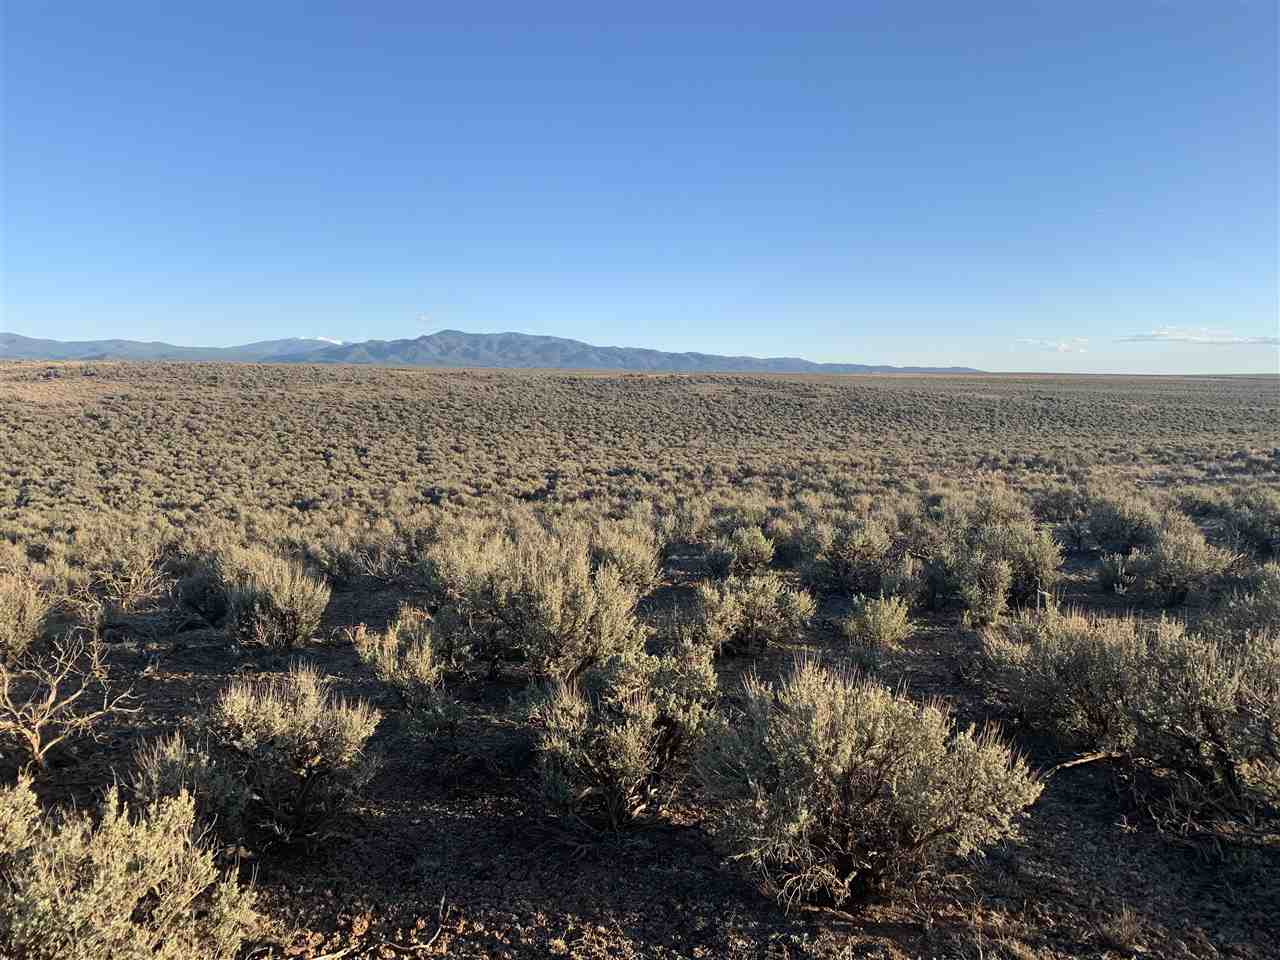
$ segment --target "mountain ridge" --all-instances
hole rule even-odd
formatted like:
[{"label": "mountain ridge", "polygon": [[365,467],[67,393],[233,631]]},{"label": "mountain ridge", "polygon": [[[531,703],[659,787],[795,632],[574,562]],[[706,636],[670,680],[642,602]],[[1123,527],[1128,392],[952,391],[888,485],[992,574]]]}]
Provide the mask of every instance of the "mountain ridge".
[{"label": "mountain ridge", "polygon": [[0,359],[51,360],[218,360],[232,362],[311,363],[418,367],[610,370],[631,372],[892,373],[981,373],[969,367],[900,366],[852,363],[822,363],[795,357],[756,357],[666,351],[644,348],[597,346],[566,338],[510,332],[479,334],[447,329],[415,338],[336,343],[323,338],[293,338],[263,341],[228,347],[183,347],[156,341],[149,342],[114,339],[86,341],[55,341],[0,332]]}]

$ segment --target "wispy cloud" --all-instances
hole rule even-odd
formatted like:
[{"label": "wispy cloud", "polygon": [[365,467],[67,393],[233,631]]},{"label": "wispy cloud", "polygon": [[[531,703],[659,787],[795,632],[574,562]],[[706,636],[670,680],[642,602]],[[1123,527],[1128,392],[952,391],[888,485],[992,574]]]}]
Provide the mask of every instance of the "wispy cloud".
[{"label": "wispy cloud", "polygon": [[1199,328],[1165,327],[1156,329],[1148,333],[1140,333],[1118,338],[1116,342],[1129,343],[1184,343],[1217,346],[1280,346],[1280,336],[1240,336],[1221,329]]},{"label": "wispy cloud", "polygon": [[1042,350],[1060,353],[1087,353],[1088,339],[1080,337],[1063,339],[1017,338],[1016,343]]},{"label": "wispy cloud", "polygon": [[320,336],[315,338],[317,340],[336,345],[343,345],[344,341],[339,339],[335,339],[327,337]]}]

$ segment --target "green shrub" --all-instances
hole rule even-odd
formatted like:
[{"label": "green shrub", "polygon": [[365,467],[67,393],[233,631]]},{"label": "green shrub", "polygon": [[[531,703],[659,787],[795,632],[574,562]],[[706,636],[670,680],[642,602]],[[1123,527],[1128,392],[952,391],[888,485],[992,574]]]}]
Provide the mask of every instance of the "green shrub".
[{"label": "green shrub", "polygon": [[1267,782],[1280,782],[1280,754],[1275,747],[1280,730],[1280,641],[1275,634],[1253,633],[1242,639],[1189,633],[1179,621],[1097,617],[1050,608],[1036,615],[1028,614],[984,636],[984,662],[993,688],[1028,721],[1083,749],[1109,751],[1171,772],[1193,802],[1237,808],[1255,801],[1259,790],[1273,804],[1279,796],[1266,796]]},{"label": "green shrub", "polygon": [[410,730],[425,737],[455,727],[460,717],[459,704],[443,689],[446,673],[466,667],[465,659],[442,656],[433,639],[428,618],[422,610],[402,605],[397,617],[383,634],[370,634],[361,623],[353,632],[353,643],[362,661],[371,667],[378,678],[395,692],[408,716]]},{"label": "green shrub", "polygon": [[131,817],[112,787],[97,818],[87,813],[42,816],[28,779],[20,778],[16,786],[0,788],[0,955],[38,960],[184,960],[193,957],[232,960],[256,923],[253,893],[216,868],[213,854],[200,843],[194,819],[195,805],[187,794],[147,805],[138,816]]},{"label": "green shrub", "polygon": [[807,572],[807,578],[816,588],[844,595],[877,594],[886,590],[885,577],[894,569],[896,562],[893,539],[885,526],[876,522],[858,522],[835,528],[828,539],[819,549],[812,567]]},{"label": "green shrub", "polygon": [[955,507],[942,513],[936,524],[916,532],[918,547],[925,555],[924,581],[931,607],[958,600],[968,621],[978,624],[995,622],[1011,602],[1016,605],[1036,603],[1053,589],[1060,575],[1061,551],[1049,531],[1036,527],[1027,514],[1025,504],[1010,497],[979,497],[972,507]]},{"label": "green shrub", "polygon": [[1028,520],[980,527],[970,541],[982,551],[1008,563],[1010,567],[1010,579],[1008,587],[1008,602],[1017,605],[1036,603],[1037,598],[1052,591],[1058,580],[1062,556],[1060,548],[1048,530],[1037,528]]},{"label": "green shrub", "polygon": [[774,545],[759,526],[738,526],[725,537],[719,538],[709,550],[706,559],[707,570],[715,577],[725,577],[733,574],[750,575],[764,569],[773,561]]},{"label": "green shrub", "polygon": [[0,659],[14,664],[43,636],[53,602],[36,581],[24,573],[0,573]]},{"label": "green shrub", "polygon": [[216,559],[202,556],[184,559],[182,571],[175,585],[175,598],[181,609],[193,613],[213,628],[223,627],[231,610],[230,585],[223,580]]},{"label": "green shrub", "polygon": [[858,655],[873,655],[877,653],[895,648],[912,633],[907,603],[899,598],[890,596],[874,598],[856,597],[853,610],[840,624],[841,633]]},{"label": "green shrub", "polygon": [[1265,485],[1251,485],[1226,494],[1214,489],[1206,494],[1196,490],[1183,495],[1180,502],[1192,515],[1214,517],[1220,521],[1223,533],[1234,549],[1251,552],[1264,559],[1280,556],[1280,491]]},{"label": "green shrub", "polygon": [[782,567],[788,569],[794,568],[803,562],[811,548],[810,536],[806,528],[793,517],[784,515],[773,515],[767,519],[762,529],[766,537],[774,546],[772,561]]},{"label": "green shrub", "polygon": [[977,624],[992,623],[1005,612],[1013,573],[1012,564],[994,551],[985,547],[973,546],[957,535],[951,534],[934,548],[925,567],[925,580],[929,591],[930,605],[935,607],[944,601],[954,598],[963,607],[965,620]]},{"label": "green shrub", "polygon": [[1272,561],[1253,571],[1236,590],[1232,592],[1211,617],[1218,628],[1226,632],[1242,635],[1252,632],[1266,632],[1280,634],[1280,562]]},{"label": "green shrub", "polygon": [[1073,484],[1065,483],[1056,483],[1040,492],[1033,500],[1032,508],[1035,515],[1047,521],[1058,523],[1068,523],[1085,515],[1088,507],[1087,498],[1081,488]]},{"label": "green shrub", "polygon": [[1007,560],[997,558],[985,553],[972,554],[960,568],[960,581],[958,592],[969,622],[979,625],[995,622],[1006,609],[1006,600],[1013,577],[1011,565]]},{"label": "green shrub", "polygon": [[919,705],[875,683],[803,661],[777,685],[750,678],[744,686],[742,714],[713,721],[695,767],[712,805],[713,832],[733,857],[749,864],[784,905],[821,896],[838,904],[889,888],[920,873],[947,853],[980,854],[987,846],[1015,835],[1014,820],[1040,795],[1041,783],[992,733],[956,729],[945,710],[936,703]]},{"label": "green shrub", "polygon": [[642,649],[646,631],[635,615],[639,591],[612,563],[592,564],[587,536],[581,530],[551,531],[538,527],[491,527],[470,523],[444,539],[429,557],[431,585],[438,608],[432,635],[447,649],[470,650],[477,659],[494,667],[504,661],[525,662],[535,677],[570,680],[585,669],[615,656],[630,656]]},{"label": "green shrub", "polygon": [[654,809],[661,787],[701,732],[717,689],[708,648],[687,645],[660,658],[643,654],[630,659],[616,658],[585,672],[575,684],[555,683],[542,689],[532,700],[528,717],[538,730],[537,743],[544,796],[562,814],[586,819],[599,812],[615,831]]},{"label": "green shrub", "polygon": [[1092,502],[1089,512],[1089,525],[1091,533],[1100,546],[1113,552],[1129,553],[1138,548],[1152,546],[1157,538],[1161,519],[1159,510],[1144,498],[1130,493],[1098,497]]},{"label": "green shrub", "polygon": [[227,598],[227,622],[230,633],[238,642],[260,644],[279,649],[288,650],[311,639],[322,619],[330,598],[330,588],[322,581],[311,576],[295,561],[258,549],[233,551],[217,560],[217,575]]},{"label": "green shrub", "polygon": [[204,724],[211,742],[231,754],[233,770],[254,794],[246,818],[289,843],[310,838],[365,787],[377,764],[365,747],[380,719],[380,713],[360,700],[347,702],[331,695],[328,680],[313,667],[299,662],[282,677],[232,682],[216,700]]},{"label": "green shrub", "polygon": [[1100,563],[1097,578],[1099,586],[1106,592],[1124,595],[1137,584],[1137,575],[1134,571],[1134,566],[1129,557],[1121,553],[1105,554]]},{"label": "green shrub", "polygon": [[1091,617],[1079,612],[1062,612],[1052,607],[1041,613],[1024,612],[1001,629],[983,633],[983,654],[989,678],[1024,718],[1081,747],[1128,748],[1133,734],[1123,703],[1132,672],[1139,669],[1143,654],[1145,629],[1181,631],[1181,624],[1164,620],[1145,628],[1132,618]]},{"label": "green shrub", "polygon": [[969,523],[976,526],[997,526],[1014,525],[1029,522],[1033,519],[1031,506],[1023,494],[1007,485],[1002,479],[994,478],[985,482],[970,495],[963,495],[957,514],[967,518]]},{"label": "green shrub", "polygon": [[658,533],[653,524],[636,519],[606,521],[595,526],[591,534],[591,556],[594,567],[609,565],[616,568],[624,581],[632,585],[640,595],[646,595],[656,588],[661,578],[661,560],[662,548]]},{"label": "green shrub", "polygon": [[814,614],[815,603],[805,590],[789,587],[781,577],[773,572],[745,579],[732,576],[721,582],[701,582],[697,588],[697,605],[694,617],[694,632],[717,654],[739,654],[760,649],[801,633]]},{"label": "green shrub", "polygon": [[909,554],[903,553],[897,560],[892,562],[881,574],[882,595],[895,597],[901,600],[909,607],[917,603],[921,598],[925,587],[922,562]]},{"label": "green shrub", "polygon": [[1170,513],[1163,518],[1152,546],[1133,551],[1129,565],[1143,591],[1171,606],[1183,603],[1192,595],[1202,595],[1220,580],[1237,558],[1228,552],[1208,544],[1196,525],[1183,515]]},{"label": "green shrub", "polygon": [[180,731],[158,738],[138,747],[133,756],[133,768],[130,785],[135,799],[145,804],[154,804],[179,797],[185,791],[194,801],[196,822],[204,829],[210,829],[228,845],[237,846],[246,839],[248,832],[245,816],[252,799],[250,790],[243,780],[234,775],[228,765],[216,763],[207,749],[190,744]]},{"label": "green shrub", "polygon": [[1255,486],[1239,491],[1234,497],[1230,508],[1225,512],[1224,519],[1229,536],[1237,543],[1254,551],[1262,557],[1280,557],[1280,491],[1263,486]]}]

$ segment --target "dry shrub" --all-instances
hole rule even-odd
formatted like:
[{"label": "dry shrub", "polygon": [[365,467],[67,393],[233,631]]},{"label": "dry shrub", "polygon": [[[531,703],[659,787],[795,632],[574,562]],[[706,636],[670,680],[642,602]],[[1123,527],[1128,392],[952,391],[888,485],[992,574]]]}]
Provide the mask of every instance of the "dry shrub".
[{"label": "dry shrub", "polygon": [[1229,552],[1208,544],[1203,535],[1193,522],[1182,514],[1170,513],[1162,518],[1153,545],[1133,551],[1128,565],[1142,591],[1169,606],[1185,603],[1189,597],[1203,595],[1221,579],[1238,558]]},{"label": "dry shrub", "polygon": [[600,522],[591,532],[591,559],[596,568],[609,564],[619,571],[624,581],[634,586],[641,597],[655,590],[660,580],[662,554],[664,546],[653,523],[636,518]]},{"label": "dry shrub", "polygon": [[1108,751],[1169,772],[1191,805],[1235,811],[1280,800],[1274,786],[1280,783],[1280,635],[1256,632],[1240,638],[1188,631],[1179,621],[1099,617],[1051,608],[1037,614],[1025,614],[1002,629],[984,635],[984,659],[988,677],[998,693],[1029,722],[1085,749]]},{"label": "dry shrub", "polygon": [[83,583],[84,590],[100,605],[102,614],[108,618],[140,611],[157,605],[167,597],[172,582],[164,570],[164,560],[172,548],[172,532],[159,527],[101,517],[78,529],[74,540],[67,550],[67,560],[72,566],[81,570],[87,579]]},{"label": "dry shrub", "polygon": [[811,596],[802,589],[790,587],[778,574],[768,573],[744,579],[732,576],[721,582],[701,582],[697,588],[697,604],[692,623],[693,632],[717,654],[739,654],[761,649],[802,633],[815,612],[815,605]]},{"label": "dry shrub", "polygon": [[1237,589],[1230,594],[1211,618],[1216,628],[1225,632],[1242,635],[1252,632],[1267,632],[1280,634],[1280,562],[1272,561],[1251,572]]},{"label": "dry shrub", "polygon": [[53,605],[52,600],[36,581],[24,572],[0,573],[0,660],[15,664],[29,648],[43,637],[49,614]]},{"label": "dry shrub", "polygon": [[410,731],[426,737],[456,727],[460,714],[459,706],[443,687],[447,673],[465,668],[465,660],[441,652],[433,638],[427,613],[410,606],[402,606],[396,618],[383,634],[369,633],[361,623],[352,633],[353,644],[362,661],[372,668],[378,679],[394,691],[408,717]]},{"label": "dry shrub", "polygon": [[327,584],[309,575],[299,563],[260,549],[235,549],[219,556],[216,562],[217,589],[224,591],[227,602],[227,629],[238,642],[256,644],[287,650],[310,640],[322,620],[330,598],[330,589]]},{"label": "dry shrub", "polygon": [[318,538],[289,538],[288,545],[331,582],[338,585],[348,585],[363,575],[386,582],[392,581],[412,566],[413,558],[410,548],[398,535],[392,523],[385,518],[380,518],[373,525],[354,528],[336,524]]},{"label": "dry shrub", "polygon": [[924,873],[945,854],[971,855],[1015,834],[1014,821],[1038,796],[1042,786],[1026,765],[989,731],[958,730],[939,703],[916,704],[876,683],[803,660],[780,682],[772,685],[751,677],[744,684],[741,713],[712,722],[696,768],[712,805],[713,832],[733,857],[749,864],[784,905],[818,897],[839,904],[887,889]]},{"label": "dry shrub", "polygon": [[345,701],[330,694],[330,681],[310,665],[297,663],[282,677],[232,682],[216,699],[203,725],[211,741],[230,755],[233,768],[254,795],[245,817],[255,826],[263,828],[287,842],[314,839],[321,828],[360,792],[376,770],[376,761],[365,747],[380,719],[380,713],[361,700]]},{"label": "dry shrub", "polygon": [[708,551],[705,561],[708,572],[717,577],[726,577],[733,574],[750,575],[768,567],[774,557],[774,545],[759,526],[753,525],[737,526],[726,535],[718,538]]},{"label": "dry shrub", "polygon": [[678,545],[689,544],[700,540],[706,531],[710,515],[710,506],[706,499],[701,497],[679,499],[667,509],[660,511],[656,520],[656,530],[664,555],[669,553]]},{"label": "dry shrub", "polygon": [[615,831],[654,809],[659,793],[702,730],[716,691],[716,680],[708,648],[688,644],[660,657],[643,654],[629,659],[615,658],[584,673],[574,685],[558,681],[533,694],[527,715],[536,728],[543,791],[549,803],[562,814],[588,820],[598,812]]},{"label": "dry shrub", "polygon": [[881,653],[897,648],[912,633],[908,605],[900,597],[882,597],[875,598],[859,597],[855,599],[851,613],[840,622],[840,632],[849,644],[857,662],[867,665],[873,664]]},{"label": "dry shrub", "polygon": [[7,753],[16,754],[43,771],[53,750],[70,741],[84,737],[95,738],[102,722],[114,716],[135,711],[127,705],[132,698],[129,691],[114,690],[107,680],[102,645],[93,633],[77,627],[45,649],[30,649],[13,663],[0,662],[0,743]]},{"label": "dry shrub", "polygon": [[817,589],[845,595],[878,594],[885,590],[885,578],[900,560],[891,533],[884,524],[874,521],[860,521],[833,528],[828,535],[818,534],[822,545],[806,571],[806,580]]},{"label": "dry shrub", "polygon": [[629,656],[642,649],[646,631],[635,617],[639,589],[611,562],[592,564],[589,537],[582,529],[549,530],[537,525],[494,525],[472,522],[456,527],[429,555],[429,574],[437,610],[434,636],[451,649],[470,650],[475,658],[494,667],[503,661],[525,662],[535,677],[570,680],[583,670],[612,656]]},{"label": "dry shrub", "polygon": [[1135,494],[1119,493],[1095,497],[1089,508],[1088,523],[1091,534],[1101,547],[1112,552],[1129,553],[1136,549],[1153,545],[1158,537],[1161,518],[1159,510],[1149,501]]},{"label": "dry shrub", "polygon": [[1138,578],[1130,557],[1120,553],[1113,553],[1103,555],[1098,569],[1097,580],[1102,590],[1124,596],[1136,585]]},{"label": "dry shrub", "polygon": [[228,845],[237,846],[247,839],[248,831],[245,816],[252,799],[251,791],[245,782],[234,774],[229,764],[216,762],[206,747],[190,743],[180,731],[167,736],[159,737],[140,746],[134,753],[130,784],[135,800],[151,805],[189,793],[195,805],[195,819],[202,828],[211,830]]},{"label": "dry shrub", "polygon": [[27,778],[20,778],[16,786],[0,789],[0,954],[37,960],[187,960],[193,956],[231,960],[256,924],[253,893],[216,867],[214,855],[200,841],[192,798],[185,794],[148,805],[132,817],[111,788],[97,818],[87,813],[43,816]]},{"label": "dry shrub", "polygon": [[999,485],[979,492],[972,501],[949,504],[935,510],[932,522],[917,524],[912,536],[917,548],[926,558],[924,575],[931,607],[958,601],[968,621],[980,625],[996,621],[1010,603],[1017,605],[1037,603],[1054,588],[1059,576],[1062,552],[1049,531],[1036,526],[1024,501]]}]

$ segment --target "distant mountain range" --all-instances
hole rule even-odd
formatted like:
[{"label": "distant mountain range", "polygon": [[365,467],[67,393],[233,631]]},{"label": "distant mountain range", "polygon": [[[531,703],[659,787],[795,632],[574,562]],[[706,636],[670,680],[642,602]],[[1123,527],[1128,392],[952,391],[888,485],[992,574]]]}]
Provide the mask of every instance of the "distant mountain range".
[{"label": "distant mountain range", "polygon": [[265,341],[230,347],[183,347],[163,343],[121,340],[65,341],[36,339],[0,332],[0,359],[51,360],[152,360],[349,364],[392,366],[605,370],[651,372],[868,373],[958,373],[981,372],[967,367],[902,367],[845,363],[817,363],[797,358],[762,358],[691,353],[676,353],[640,348],[600,347],[569,339],[513,333],[481,334],[445,330],[413,339],[350,343],[300,338]]},{"label": "distant mountain range", "polygon": [[233,347],[183,347],[165,343],[123,340],[63,341],[30,338],[14,334],[0,333],[0,359],[48,360],[215,361],[248,362],[290,362],[299,360],[311,353],[337,344],[332,340],[295,338],[257,342]]}]

